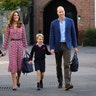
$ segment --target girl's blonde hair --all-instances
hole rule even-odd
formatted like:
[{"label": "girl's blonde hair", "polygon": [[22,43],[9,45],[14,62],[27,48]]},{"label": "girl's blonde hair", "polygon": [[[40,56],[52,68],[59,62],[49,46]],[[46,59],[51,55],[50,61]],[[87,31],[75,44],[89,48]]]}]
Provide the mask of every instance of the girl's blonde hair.
[{"label": "girl's blonde hair", "polygon": [[40,37],[44,39],[44,35],[40,33],[39,33],[37,34],[36,35],[36,40]]}]

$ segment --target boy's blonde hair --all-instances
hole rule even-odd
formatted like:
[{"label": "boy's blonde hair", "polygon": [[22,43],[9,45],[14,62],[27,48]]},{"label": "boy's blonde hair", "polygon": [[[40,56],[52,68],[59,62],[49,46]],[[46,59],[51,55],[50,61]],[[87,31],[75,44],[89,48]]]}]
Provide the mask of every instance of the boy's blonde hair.
[{"label": "boy's blonde hair", "polygon": [[36,40],[40,37],[44,39],[44,35],[40,33],[39,33],[37,34],[36,35]]}]

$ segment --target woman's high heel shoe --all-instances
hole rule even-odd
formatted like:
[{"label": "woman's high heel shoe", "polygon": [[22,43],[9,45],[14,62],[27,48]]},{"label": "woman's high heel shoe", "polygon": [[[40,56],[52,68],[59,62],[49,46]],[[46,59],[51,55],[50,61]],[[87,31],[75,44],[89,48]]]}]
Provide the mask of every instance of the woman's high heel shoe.
[{"label": "woman's high heel shoe", "polygon": [[18,89],[14,88],[11,90],[15,91]]},{"label": "woman's high heel shoe", "polygon": [[17,83],[17,87],[20,87],[20,83]]}]

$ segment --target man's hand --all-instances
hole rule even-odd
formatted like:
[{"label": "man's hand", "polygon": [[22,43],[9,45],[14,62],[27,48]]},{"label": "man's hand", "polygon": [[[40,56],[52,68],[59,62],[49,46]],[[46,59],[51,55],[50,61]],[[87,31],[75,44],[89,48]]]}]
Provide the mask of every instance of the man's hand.
[{"label": "man's hand", "polygon": [[78,50],[77,48],[76,48],[74,48],[74,52],[76,52],[77,54]]},{"label": "man's hand", "polygon": [[54,54],[54,49],[50,50],[50,53],[53,54]]}]

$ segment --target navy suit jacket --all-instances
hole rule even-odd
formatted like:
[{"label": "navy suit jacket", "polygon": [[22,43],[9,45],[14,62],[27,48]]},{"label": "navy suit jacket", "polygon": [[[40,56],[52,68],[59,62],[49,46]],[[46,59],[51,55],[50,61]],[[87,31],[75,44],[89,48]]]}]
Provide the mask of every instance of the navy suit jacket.
[{"label": "navy suit jacket", "polygon": [[[74,22],[71,18],[67,18],[66,16],[65,21],[65,36],[66,44],[69,50],[71,50],[73,45],[73,47],[77,47],[77,42],[76,33],[75,29]],[[54,49],[56,53],[57,51],[58,53],[60,46],[60,37],[61,39],[60,32],[60,26],[59,21],[60,20],[56,19],[55,20],[51,22],[50,31],[50,37],[49,38],[50,42],[49,40],[50,44],[50,49]]]}]

